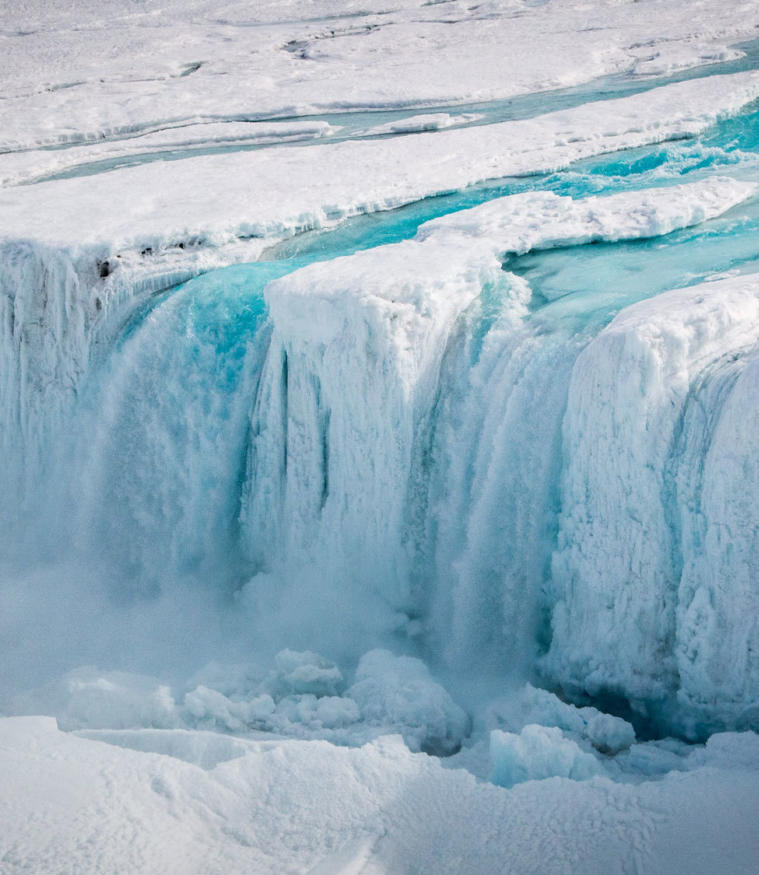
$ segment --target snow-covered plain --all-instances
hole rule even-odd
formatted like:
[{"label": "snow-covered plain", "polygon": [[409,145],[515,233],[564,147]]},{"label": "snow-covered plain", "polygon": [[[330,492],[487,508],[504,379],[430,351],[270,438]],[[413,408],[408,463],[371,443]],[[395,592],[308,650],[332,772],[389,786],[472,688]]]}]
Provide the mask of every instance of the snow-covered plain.
[{"label": "snow-covered plain", "polygon": [[513,872],[754,872],[759,855],[759,419],[759,110],[759,12],[754,1],[575,0],[222,2],[78,1],[66,5],[32,1],[0,8],[0,561],[0,872]]}]

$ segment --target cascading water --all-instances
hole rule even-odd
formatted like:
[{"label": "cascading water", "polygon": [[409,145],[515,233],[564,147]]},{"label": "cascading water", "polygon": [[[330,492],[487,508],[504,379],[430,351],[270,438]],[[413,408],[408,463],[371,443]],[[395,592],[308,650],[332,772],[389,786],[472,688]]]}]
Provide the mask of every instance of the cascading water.
[{"label": "cascading water", "polygon": [[[25,551],[66,562],[66,599],[88,598],[71,567],[99,580],[103,602],[128,603],[107,657],[129,668],[137,627],[175,620],[170,646],[138,655],[136,665],[161,673],[181,649],[184,667],[196,656],[229,655],[313,647],[349,665],[374,646],[392,643],[455,675],[538,676],[576,697],[609,693],[665,709],[670,724],[691,732],[694,724],[670,715],[688,707],[707,725],[732,725],[759,696],[755,583],[759,551],[751,521],[758,499],[754,431],[738,413],[752,403],[755,368],[757,283],[729,280],[658,299],[655,313],[639,302],[670,289],[756,270],[756,201],[718,217],[751,195],[751,187],[726,180],[694,189],[678,186],[648,200],[639,188],[700,178],[726,166],[739,178],[755,177],[755,110],[694,142],[581,164],[571,170],[385,216],[357,242],[346,228],[276,249],[278,259],[211,272],[110,319],[108,331],[119,338],[106,352],[95,351],[100,302],[80,308],[76,270],[62,283],[72,294],[52,303],[67,313],[30,315],[5,301],[3,489],[24,498],[6,523],[6,543],[25,545],[13,555],[13,575],[31,574]],[[523,194],[490,212],[455,213],[416,232],[420,220],[518,191]],[[611,199],[586,209],[581,197],[599,192],[632,197],[615,208]],[[744,619],[723,637],[734,597]],[[42,324],[61,328],[37,341],[28,335]],[[735,673],[725,667],[738,651],[749,653]],[[48,659],[77,664],[80,651]],[[105,658],[94,644],[87,657]]]}]

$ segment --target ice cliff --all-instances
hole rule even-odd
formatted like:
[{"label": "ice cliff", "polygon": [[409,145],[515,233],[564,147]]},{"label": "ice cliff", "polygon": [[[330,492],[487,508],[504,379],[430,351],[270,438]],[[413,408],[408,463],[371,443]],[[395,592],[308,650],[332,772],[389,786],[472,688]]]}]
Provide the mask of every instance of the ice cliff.
[{"label": "ice cliff", "polygon": [[756,537],[751,511],[758,498],[752,422],[759,288],[753,276],[732,277],[643,300],[627,297],[620,308],[591,296],[552,300],[535,293],[517,261],[523,253],[661,236],[717,217],[753,195],[754,184],[713,176],[698,182],[583,199],[538,192],[507,197],[427,222],[412,239],[303,267],[274,263],[210,273],[162,299],[153,295],[166,279],[123,265],[113,278],[89,262],[19,246],[5,260],[4,486],[24,497],[9,523],[21,526],[19,544],[73,549],[139,594],[181,592],[181,579],[215,577],[232,593],[257,645],[273,651],[285,642],[355,661],[368,647],[399,636],[446,671],[539,678],[575,698],[617,695],[662,724],[693,734],[750,720],[759,687],[756,647]]}]

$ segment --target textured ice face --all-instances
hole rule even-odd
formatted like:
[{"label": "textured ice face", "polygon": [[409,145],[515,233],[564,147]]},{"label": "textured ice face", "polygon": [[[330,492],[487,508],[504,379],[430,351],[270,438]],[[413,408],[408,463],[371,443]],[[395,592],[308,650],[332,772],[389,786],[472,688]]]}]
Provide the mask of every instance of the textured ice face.
[{"label": "textured ice face", "polygon": [[[751,399],[757,351],[755,326],[759,315],[759,283],[754,276],[717,282],[661,296],[626,309],[583,352],[574,368],[564,429],[569,464],[563,479],[562,516],[552,578],[558,603],[553,615],[553,640],[548,662],[555,676],[578,680],[587,689],[611,687],[641,698],[652,698],[675,689],[681,701],[702,704],[718,718],[727,710],[738,716],[756,697],[756,590],[757,546],[751,514],[745,515],[746,503],[754,504],[756,491],[752,425],[755,402]],[[729,501],[723,490],[740,492]]]},{"label": "textured ice face", "polygon": [[493,783],[508,788],[525,781],[546,779],[552,777],[562,777],[574,780],[586,780],[602,772],[602,767],[594,756],[583,751],[574,741],[564,738],[560,728],[528,724],[518,735],[495,730],[491,733],[490,748],[492,767],[490,778]]},{"label": "textured ice face", "polygon": [[[694,183],[580,199],[540,191],[507,197],[425,223],[413,239],[296,269],[288,262],[230,269],[190,282],[134,321],[105,365],[93,359],[87,346],[114,329],[119,311],[113,302],[76,328],[60,317],[79,353],[72,381],[89,387],[83,403],[44,385],[30,383],[35,442],[8,444],[8,472],[26,470],[28,501],[41,498],[40,464],[19,465],[14,453],[44,452],[53,433],[64,438],[49,466],[65,476],[44,486],[52,546],[73,536],[76,549],[115,576],[146,617],[186,598],[200,621],[205,578],[238,593],[222,627],[197,644],[208,655],[225,634],[238,642],[243,627],[258,651],[310,647],[353,665],[370,646],[402,640],[428,648],[448,671],[528,676],[535,666],[572,696],[613,694],[678,715],[672,724],[687,732],[749,720],[758,679],[748,654],[755,634],[749,610],[733,623],[730,602],[710,580],[732,577],[751,606],[753,554],[750,525],[737,515],[724,544],[724,483],[740,483],[745,507],[752,507],[750,425],[742,449],[701,438],[700,410],[716,423],[749,388],[756,288],[750,276],[697,286],[628,307],[605,329],[615,310],[651,293],[647,287],[556,296],[521,273],[519,255],[527,250],[582,251],[583,243],[646,240],[716,218],[753,195],[753,183],[712,176]],[[293,665],[254,708],[200,683],[184,707],[202,725],[227,727],[302,725],[336,729],[356,722],[357,703],[320,702],[341,692],[339,669],[330,687],[317,661]],[[36,345],[70,362],[69,348],[46,338]],[[90,293],[75,271],[70,276],[72,302]],[[462,731],[443,731],[436,744],[455,748]],[[77,515],[59,520],[61,500],[76,503]],[[10,373],[27,374],[12,355]],[[390,714],[383,725],[402,725]]]}]

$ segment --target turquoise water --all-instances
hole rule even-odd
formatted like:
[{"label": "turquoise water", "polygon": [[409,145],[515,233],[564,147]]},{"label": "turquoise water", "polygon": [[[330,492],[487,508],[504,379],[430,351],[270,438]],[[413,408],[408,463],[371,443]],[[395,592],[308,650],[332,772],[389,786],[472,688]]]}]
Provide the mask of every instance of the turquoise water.
[{"label": "turquoise water", "polygon": [[[759,107],[755,102],[734,118],[719,123],[697,138],[619,152],[577,163],[563,171],[526,177],[509,178],[472,187],[463,191],[423,200],[393,211],[375,213],[346,221],[334,230],[305,233],[270,248],[262,257],[266,260],[325,260],[360,250],[412,238],[422,223],[449,213],[472,207],[493,199],[524,192],[545,190],[577,198],[694,181],[717,172],[742,178],[759,178]],[[710,224],[711,234],[719,227],[724,235],[727,226]]]},{"label": "turquoise water", "polygon": [[[297,116],[229,118],[229,122],[247,121],[251,123],[251,135],[255,137],[255,123],[271,121],[302,121],[325,122],[340,129],[332,136],[314,139],[312,135],[296,136],[255,144],[222,143],[193,148],[175,148],[85,162],[66,170],[36,177],[30,183],[48,180],[94,175],[120,168],[158,161],[175,161],[198,156],[264,149],[274,146],[308,144],[316,146],[354,139],[382,139],[406,134],[369,134],[372,128],[431,112],[447,112],[451,114],[472,114],[479,117],[464,126],[473,127],[505,121],[531,118],[542,114],[576,107],[585,103],[631,96],[660,86],[716,74],[727,74],[756,69],[759,65],[759,39],[736,46],[745,53],[740,59],[702,66],[672,74],[648,77],[635,77],[628,74],[618,74],[591,81],[582,85],[489,102],[434,105],[421,105],[396,109],[357,108],[348,112],[329,112]],[[56,145],[45,148],[50,151],[60,151],[69,145]],[[219,122],[225,120],[213,118],[208,121]]]}]

